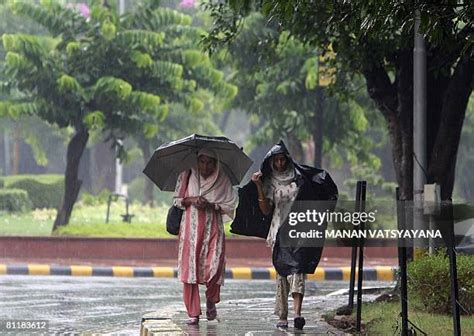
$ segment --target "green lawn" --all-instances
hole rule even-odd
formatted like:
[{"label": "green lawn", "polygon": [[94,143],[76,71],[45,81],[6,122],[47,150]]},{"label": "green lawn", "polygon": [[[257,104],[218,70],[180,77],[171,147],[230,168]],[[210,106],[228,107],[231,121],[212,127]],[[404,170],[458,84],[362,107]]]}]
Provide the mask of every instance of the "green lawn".
[{"label": "green lawn", "polygon": [[3,236],[7,235],[10,236],[14,235],[25,236],[50,236],[53,223],[53,219],[47,218],[47,211],[41,211],[41,219],[38,218],[38,211],[26,213],[7,213],[2,211],[0,214],[0,235]]},{"label": "green lawn", "polygon": [[[78,202],[74,208],[69,225],[59,229],[54,235],[67,236],[115,237],[165,238],[174,237],[166,232],[165,226],[166,216],[168,210],[167,206],[154,207],[144,206],[138,203],[131,204],[128,212],[134,215],[131,223],[126,223],[122,222],[121,214],[125,214],[125,205],[121,202],[116,202],[112,203],[110,211],[109,223],[105,223],[107,207],[106,204],[102,204],[91,206]],[[12,213],[0,212],[0,235],[5,236],[50,236],[56,212],[54,209],[38,209],[33,211],[25,213]],[[232,236],[229,232],[229,224],[225,225],[227,236]]]},{"label": "green lawn", "polygon": [[[367,335],[400,335],[400,328],[395,334],[395,331],[398,324],[401,329],[400,304],[397,300],[393,302],[385,302],[364,304],[362,308],[362,319],[367,327]],[[434,314],[423,312],[420,306],[414,302],[409,305],[408,319],[414,324],[428,335],[437,335],[441,336],[453,334],[453,324],[451,316]],[[461,327],[463,335],[474,335],[474,316],[461,316]],[[417,335],[423,335],[417,331]],[[332,318],[329,314],[328,319]],[[355,321],[355,313],[353,317]]]}]

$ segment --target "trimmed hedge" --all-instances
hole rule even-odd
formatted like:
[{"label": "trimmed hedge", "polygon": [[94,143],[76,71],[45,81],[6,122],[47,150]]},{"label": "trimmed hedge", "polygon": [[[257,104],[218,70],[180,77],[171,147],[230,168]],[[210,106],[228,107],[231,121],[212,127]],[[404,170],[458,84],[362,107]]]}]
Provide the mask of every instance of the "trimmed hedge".
[{"label": "trimmed hedge", "polygon": [[28,194],[25,190],[15,189],[8,189],[0,189],[0,210],[4,210],[13,212],[16,211],[24,211],[32,209],[32,204],[28,196]]},{"label": "trimmed hedge", "polygon": [[[432,313],[451,314],[451,309],[449,259],[442,253],[438,253],[430,256],[425,256],[412,262],[408,266],[408,286],[411,294],[419,300],[427,311]],[[462,307],[460,310],[461,314],[474,314],[474,256],[466,255],[457,255],[457,266],[459,293],[459,302]]]},{"label": "trimmed hedge", "polygon": [[64,192],[64,177],[61,175],[16,175],[12,176],[8,176],[4,178],[6,188],[19,189],[26,190],[34,208],[56,208],[60,206]]}]

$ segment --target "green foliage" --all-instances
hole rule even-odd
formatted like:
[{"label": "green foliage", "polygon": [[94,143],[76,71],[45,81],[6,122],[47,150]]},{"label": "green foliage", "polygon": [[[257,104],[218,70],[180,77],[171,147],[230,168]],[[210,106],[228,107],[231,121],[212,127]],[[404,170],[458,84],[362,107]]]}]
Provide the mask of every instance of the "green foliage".
[{"label": "green foliage", "polygon": [[[198,37],[203,31],[193,26],[191,17],[173,10],[156,6],[152,2],[139,3],[128,12],[120,16],[116,10],[97,0],[91,4],[91,17],[86,19],[73,8],[64,7],[55,2],[45,2],[40,5],[26,2],[11,3],[11,9],[18,15],[31,20],[49,30],[50,36],[19,34],[4,35],[3,41],[7,54],[4,72],[7,76],[4,85],[11,92],[15,89],[24,95],[26,102],[13,102],[0,105],[0,114],[7,115],[26,113],[38,115],[42,119],[61,128],[71,127],[77,130],[84,129],[104,132],[117,148],[120,158],[125,160],[126,154],[122,144],[125,137],[150,138],[160,133],[161,139],[176,137],[175,127],[164,126],[167,116],[176,112],[175,120],[180,120],[182,115],[203,116],[205,110],[213,110],[197,123],[208,127],[214,112],[235,96],[237,88],[228,83],[224,75],[200,49]],[[178,132],[183,133],[189,129],[183,128]]]},{"label": "green foliage", "polygon": [[105,117],[104,113],[100,111],[95,111],[88,113],[84,118],[84,122],[89,129],[101,129],[106,126],[104,124]]},{"label": "green foliage", "polygon": [[288,36],[286,32],[279,33],[276,27],[266,25],[263,17],[258,14],[252,14],[247,18],[235,40],[228,47],[231,62],[234,67],[235,73],[233,80],[240,89],[233,105],[244,109],[249,113],[258,115],[268,121],[257,135],[257,139],[262,140],[272,133],[270,138],[274,140],[291,132],[296,132],[300,139],[307,139],[311,133],[313,124],[310,120],[314,115],[316,101],[315,96],[315,90],[309,90],[305,85],[306,74],[304,70],[308,59],[314,56],[315,52],[312,48],[306,47],[298,41]]},{"label": "green foliage", "polygon": [[26,191],[34,208],[55,208],[60,205],[64,191],[64,177],[59,175],[16,175],[5,177],[5,186],[9,189],[20,189]]},{"label": "green foliage", "polygon": [[111,192],[106,189],[101,191],[98,195],[93,195],[86,192],[81,193],[80,200],[84,206],[97,206],[103,204],[107,204],[108,198]]},{"label": "green foliage", "polygon": [[233,10],[229,16],[229,9],[223,10],[215,5],[211,7],[214,13],[221,11],[220,20],[217,20],[213,31],[229,31],[229,35],[235,35],[243,12],[248,14],[251,8],[260,10],[269,21],[280,24],[285,29],[301,39],[327,51],[331,46],[338,55],[338,70],[352,69],[362,71],[377,65],[378,60],[385,59],[386,65],[393,69],[397,52],[407,46],[411,45],[414,26],[415,10],[420,10],[421,25],[420,31],[424,34],[429,47],[441,52],[458,52],[463,50],[472,54],[472,39],[467,38],[472,34],[474,6],[469,2],[456,6],[457,2],[444,4],[420,2],[414,3],[402,3],[391,1],[347,1],[343,0],[327,2],[299,1],[289,1],[285,0],[269,1],[238,0],[227,2]]},{"label": "green foliage", "polygon": [[[169,104],[175,101],[183,102],[191,110],[195,111],[204,108],[197,91],[207,88],[196,84],[206,84],[212,90],[219,87],[217,94],[224,92],[224,98],[229,98],[235,89],[227,85],[221,76],[217,76],[212,64],[200,62],[201,67],[213,75],[209,79],[194,70],[184,71],[184,60],[188,62],[194,50],[193,65],[196,65],[196,54],[200,54],[196,40],[186,39],[191,29],[191,17],[169,9],[140,5],[120,17],[112,10],[97,4],[93,5],[90,19],[86,20],[72,8],[66,8],[54,3],[49,3],[42,6],[25,3],[11,6],[15,13],[29,18],[47,28],[56,39],[24,34],[11,34],[3,36],[3,43],[7,51],[5,72],[9,77],[8,87],[16,87],[32,98],[28,105],[2,104],[2,114],[28,113],[37,114],[42,118],[61,127],[84,125],[92,129],[108,130],[116,145],[126,136],[144,132],[148,138],[151,134],[149,125],[163,122],[167,115]],[[180,35],[179,29],[169,30],[177,26],[187,26],[187,30]],[[212,81],[212,86],[206,82]]]},{"label": "green foliage", "polygon": [[[320,57],[320,51],[266,20],[261,14],[251,13],[243,22],[237,35],[227,46],[228,55],[218,55],[223,63],[231,63],[233,72],[232,82],[240,88],[232,106],[240,108],[264,121],[262,126],[254,135],[255,142],[275,141],[290,134],[303,142],[315,134],[317,114],[321,113],[318,99],[323,100],[323,153],[331,158],[331,164],[340,165],[347,159],[356,158],[370,166],[375,166],[377,160],[372,153],[373,143],[365,134],[366,130],[375,123],[369,123],[368,114],[372,106],[362,99],[355,100],[365,93],[359,90],[353,93],[354,97],[329,96],[329,90],[321,85],[320,78],[326,65]],[[358,86],[364,85],[360,79],[356,79]]]},{"label": "green foliage", "polygon": [[28,197],[27,191],[19,189],[0,189],[0,210],[3,210],[12,212],[16,212],[30,210],[33,205]]},{"label": "green foliage", "polygon": [[75,78],[65,74],[63,75],[57,79],[58,89],[59,87],[59,92],[64,93],[72,92],[76,91],[78,94],[82,95],[84,94],[84,90],[77,80]]},{"label": "green foliage", "polygon": [[62,175],[52,174],[40,174],[36,175],[13,175],[1,177],[5,184],[5,187],[9,188],[12,184],[25,179],[33,179],[41,183],[46,184],[55,184],[64,181],[64,177]]},{"label": "green foliage", "polygon": [[[426,311],[434,313],[447,314],[451,314],[450,282],[449,261],[445,254],[441,252],[430,256],[425,256],[412,262],[408,266],[408,284],[411,295],[420,301]],[[459,302],[461,306],[460,312],[463,314],[474,314],[474,256],[457,255],[457,266],[459,293]]]},{"label": "green foliage", "polygon": [[16,1],[12,3],[11,9],[15,14],[26,15],[39,24],[47,29],[54,36],[62,35],[67,38],[70,38],[75,35],[87,31],[88,27],[86,19],[76,11],[72,10],[66,10],[58,3],[54,1],[49,1],[42,4],[44,6],[37,6],[29,2],[23,1]]},{"label": "green foliage", "polygon": [[[428,176],[428,180],[445,181],[453,180],[448,176],[456,151],[445,150],[457,145],[456,141],[443,148],[445,142],[456,138],[462,125],[462,108],[473,87],[469,85],[455,86],[456,81],[466,76],[466,83],[471,82],[472,62],[474,52],[472,35],[474,20],[474,1],[411,2],[386,1],[356,1],[338,0],[334,1],[288,0],[231,0],[223,1],[207,0],[205,5],[214,19],[210,34],[204,41],[212,52],[221,44],[233,39],[237,40],[245,27],[244,15],[252,16],[255,10],[264,14],[266,24],[277,26],[280,31],[288,31],[294,37],[318,50],[323,56],[335,53],[336,57],[327,59],[327,68],[334,69],[337,80],[330,91],[347,93],[345,86],[359,76],[365,76],[369,96],[377,103],[377,107],[386,120],[393,144],[394,164],[402,191],[402,198],[412,198],[411,181],[411,167],[405,163],[412,161],[412,152],[403,150],[401,143],[411,143],[412,132],[411,125],[413,110],[410,95],[412,84],[412,56],[415,12],[419,9],[421,22],[420,32],[425,35],[427,56],[428,100],[428,106],[435,106],[431,114],[439,116],[429,120],[427,127],[433,131],[432,137],[440,137],[430,142],[429,153],[441,152],[448,159],[442,160],[430,160],[428,172],[437,171],[434,176]],[[443,198],[450,198],[450,184],[443,185]],[[310,74],[306,82],[308,87],[313,87],[314,79]],[[264,46],[270,39],[260,38],[260,46]],[[453,133],[442,138],[445,128]],[[282,92],[292,86],[284,86]]]}]

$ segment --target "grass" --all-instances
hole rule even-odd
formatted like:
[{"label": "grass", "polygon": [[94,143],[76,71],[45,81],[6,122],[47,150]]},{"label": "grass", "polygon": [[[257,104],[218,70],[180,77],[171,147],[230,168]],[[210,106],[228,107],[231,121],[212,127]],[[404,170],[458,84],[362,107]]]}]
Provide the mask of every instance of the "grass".
[{"label": "grass", "polygon": [[[381,302],[364,304],[362,308],[362,319],[367,328],[366,335],[400,335],[401,319],[399,316],[401,307],[398,301],[392,302]],[[420,306],[412,300],[409,304],[408,319],[415,325],[428,335],[439,335],[441,336],[453,334],[453,321],[451,316],[445,315],[434,314],[423,312]],[[461,316],[461,329],[463,334],[468,335],[474,335],[474,316]],[[327,316],[328,319],[332,319],[333,313],[332,316]],[[417,331],[417,336],[422,334]],[[399,329],[395,332],[398,325]],[[355,321],[355,312],[353,316]]]},{"label": "grass", "polygon": [[[107,204],[87,205],[79,201],[75,206],[68,225],[60,228],[52,234],[53,223],[56,213],[56,209],[38,209],[25,213],[0,213],[0,236],[67,236],[100,237],[155,238],[170,238],[175,237],[166,232],[165,224],[168,207],[164,205],[157,207],[144,206],[138,203],[131,203],[128,212],[134,215],[131,223],[124,223],[120,214],[125,214],[125,205],[121,202],[112,202],[110,210],[109,223],[106,223]],[[229,234],[230,224],[225,225],[226,236],[230,237],[235,235]]]},{"label": "grass", "polygon": [[[53,224],[54,217],[48,218],[47,210],[37,211],[25,213],[12,213],[0,212],[0,236],[50,236]],[[56,211],[51,209],[55,215]],[[41,216],[37,217],[39,213]]]}]

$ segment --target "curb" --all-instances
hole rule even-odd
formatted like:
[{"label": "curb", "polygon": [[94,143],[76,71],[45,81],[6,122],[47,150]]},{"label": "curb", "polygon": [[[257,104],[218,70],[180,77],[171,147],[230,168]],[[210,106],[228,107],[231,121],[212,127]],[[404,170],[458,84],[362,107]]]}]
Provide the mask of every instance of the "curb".
[{"label": "curb", "polygon": [[[125,267],[121,266],[105,267],[88,266],[80,265],[62,266],[42,264],[10,265],[0,264],[0,275],[51,275],[74,276],[100,276],[123,277],[142,277],[173,278],[177,278],[177,269],[172,267]],[[225,279],[269,280],[270,279],[276,279],[276,272],[274,268],[231,267],[226,269],[225,274]],[[317,268],[315,274],[307,274],[307,279],[321,281],[329,280],[336,281],[348,281],[350,277],[350,267],[324,267]],[[386,266],[372,267],[364,268],[363,273],[363,279],[369,281],[395,281],[398,267]]]}]

